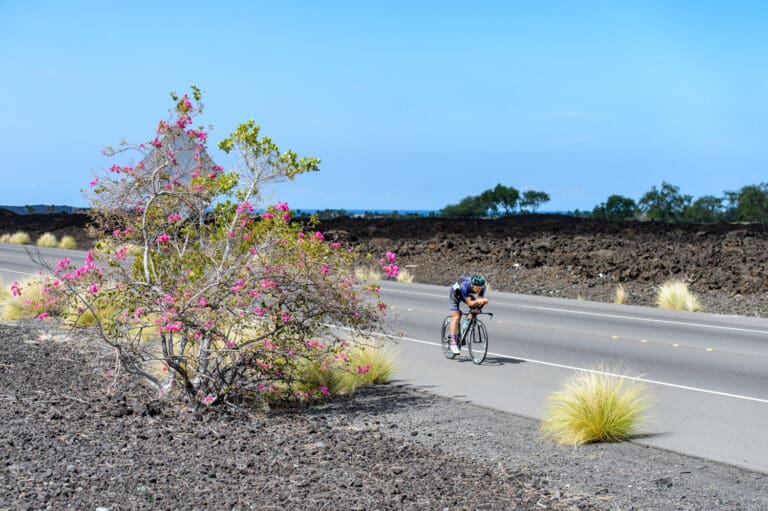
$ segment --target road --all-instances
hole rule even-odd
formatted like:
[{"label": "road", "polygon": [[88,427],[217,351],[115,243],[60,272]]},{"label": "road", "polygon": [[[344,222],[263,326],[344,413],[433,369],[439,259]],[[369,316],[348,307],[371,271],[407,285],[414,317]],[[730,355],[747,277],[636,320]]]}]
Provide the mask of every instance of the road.
[{"label": "road", "polygon": [[39,248],[32,246],[27,246],[11,244],[0,244],[0,280],[7,285],[12,282],[25,280],[46,269],[42,266],[34,263],[30,256],[35,257],[42,256],[48,264],[55,267],[56,262],[64,258],[69,258],[76,263],[82,264],[87,253],[83,251],[49,248]]},{"label": "road", "polygon": [[[490,338],[489,356],[481,366],[474,365],[465,354],[455,360],[444,359],[438,342],[440,325],[447,312],[447,287],[382,282],[382,295],[396,317],[398,366],[395,378],[437,394],[465,399],[484,406],[539,419],[547,396],[556,391],[564,379],[575,370],[593,368],[599,362],[623,374],[630,373],[646,385],[653,402],[649,418],[636,442],[768,473],[768,319],[657,310],[650,308],[489,292],[494,319],[486,321]],[[36,271],[24,249],[13,245],[0,245],[0,276],[5,284],[24,278]],[[81,262],[85,252],[45,249],[46,259],[53,263],[65,256]]]},{"label": "road", "polygon": [[406,285],[382,282],[382,298],[393,306],[403,335],[398,342],[399,368],[395,378],[441,395],[464,398],[472,402],[532,418],[540,418],[547,396],[559,389],[561,382],[576,369],[589,369],[600,363],[640,376],[652,398],[650,416],[637,442],[768,473],[768,319],[666,311],[650,308],[529,296],[495,292],[488,293],[492,303],[485,309],[494,312],[493,320],[486,321],[490,337],[489,354],[482,366],[475,366],[465,354],[457,361],[444,358],[438,345],[441,321],[447,315],[447,288],[414,284]]}]

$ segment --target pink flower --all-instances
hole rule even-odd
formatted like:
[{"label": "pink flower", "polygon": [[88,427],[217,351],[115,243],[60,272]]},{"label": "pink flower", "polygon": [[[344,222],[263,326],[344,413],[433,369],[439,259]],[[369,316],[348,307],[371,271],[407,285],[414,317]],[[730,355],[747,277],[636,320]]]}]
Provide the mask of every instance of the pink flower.
[{"label": "pink flower", "polygon": [[323,234],[319,231],[317,231],[314,236],[315,236],[316,239],[320,240],[324,240],[325,238]]},{"label": "pink flower", "polygon": [[382,268],[385,272],[388,278],[395,278],[398,276],[399,272],[399,267],[396,265],[392,264],[388,264]]},{"label": "pink flower", "polygon": [[330,393],[327,387],[322,385],[318,387],[320,388],[319,389],[322,394],[326,396],[330,396]]},{"label": "pink flower", "polygon": [[167,219],[169,223],[174,223],[181,220],[182,218],[183,217],[179,214],[168,215]]},{"label": "pink flower", "polygon": [[170,322],[163,326],[162,330],[166,331],[167,332],[180,332],[182,329],[182,322],[180,321],[172,321],[174,322]]},{"label": "pink flower", "polygon": [[99,291],[99,289],[97,285],[96,284],[92,284],[88,289],[91,294],[96,295]]},{"label": "pink flower", "polygon": [[278,211],[284,212],[288,212],[289,210],[288,204],[285,202],[278,202],[275,208]]},{"label": "pink flower", "polygon": [[157,238],[157,242],[160,243],[166,243],[170,241],[170,237],[168,234],[164,233],[162,234],[160,234]]},{"label": "pink flower", "polygon": [[267,213],[262,214],[262,218],[265,219],[274,219],[274,215],[271,213],[267,212]]},{"label": "pink flower", "polygon": [[93,187],[97,184],[99,180],[97,176],[96,178],[89,182],[89,184],[92,188]]},{"label": "pink flower", "polygon": [[340,248],[341,246],[341,244],[337,242],[335,242],[331,244],[331,247],[334,248]]},{"label": "pink flower", "polygon": [[260,286],[263,288],[270,288],[277,287],[277,283],[274,281],[270,279],[261,279],[260,282]]},{"label": "pink flower", "polygon": [[212,404],[216,401],[217,397],[212,395],[207,395],[209,396],[205,396],[202,400],[202,403],[206,405],[206,406],[210,406]]},{"label": "pink flower", "polygon": [[71,261],[69,258],[63,258],[57,262],[57,267],[60,269],[62,269],[69,265]]},{"label": "pink flower", "polygon": [[330,274],[331,273],[330,266],[329,264],[325,263],[324,263],[321,265],[320,272],[326,275]]},{"label": "pink flower", "polygon": [[37,316],[37,319],[42,321],[43,320],[49,317],[49,315],[47,312],[43,312]]},{"label": "pink flower", "polygon": [[253,206],[249,203],[242,203],[237,206],[236,211],[239,214],[246,212],[250,213],[253,212]]}]

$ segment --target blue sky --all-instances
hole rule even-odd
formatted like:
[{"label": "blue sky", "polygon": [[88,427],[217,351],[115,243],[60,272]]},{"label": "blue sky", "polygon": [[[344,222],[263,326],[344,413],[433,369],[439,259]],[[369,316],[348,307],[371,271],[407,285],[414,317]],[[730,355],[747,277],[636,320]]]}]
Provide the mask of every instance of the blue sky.
[{"label": "blue sky", "polygon": [[[768,180],[768,2],[650,1],[432,2],[197,2],[69,2],[0,0],[0,204],[88,204],[81,193],[95,173],[114,163],[100,154],[102,148],[123,138],[136,143],[152,138],[157,121],[168,116],[169,91],[186,92],[193,83],[206,91],[203,123],[213,125],[212,142],[225,137],[239,123],[253,118],[282,148],[322,158],[321,171],[273,188],[272,198],[288,201],[292,208],[399,209],[437,209],[497,185],[545,191],[553,198],[543,210],[589,210],[615,192],[635,199],[664,180],[697,198]],[[212,148],[213,158],[228,167],[231,163]]]}]

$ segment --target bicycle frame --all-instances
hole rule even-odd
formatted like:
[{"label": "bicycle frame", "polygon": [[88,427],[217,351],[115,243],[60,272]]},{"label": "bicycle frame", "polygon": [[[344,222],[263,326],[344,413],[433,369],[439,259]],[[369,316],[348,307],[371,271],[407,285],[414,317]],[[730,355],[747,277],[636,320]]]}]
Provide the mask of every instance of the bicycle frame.
[{"label": "bicycle frame", "polygon": [[[459,321],[459,331],[460,335],[458,341],[460,346],[466,345],[466,339],[470,332],[470,331],[474,329],[477,323],[477,316],[482,315],[486,315],[490,317],[488,318],[493,318],[493,313],[486,312],[482,312],[478,309],[470,309],[469,313],[460,310],[461,315]],[[462,318],[467,316],[471,316],[470,322],[468,326],[462,331]]]},{"label": "bicycle frame", "polygon": [[[479,308],[474,308],[467,312],[460,310],[459,325],[459,334],[456,340],[459,347],[466,346],[469,351],[470,357],[475,364],[481,364],[484,360],[487,353],[488,341],[488,337],[487,330],[484,324],[480,322],[478,316],[483,315],[493,318],[493,313],[481,312]],[[457,353],[452,353],[449,347],[449,339],[448,334],[453,317],[447,316],[443,323],[442,337],[441,341],[443,353],[447,358],[452,359],[456,357]],[[469,322],[466,327],[462,326],[466,317],[469,317]]]}]

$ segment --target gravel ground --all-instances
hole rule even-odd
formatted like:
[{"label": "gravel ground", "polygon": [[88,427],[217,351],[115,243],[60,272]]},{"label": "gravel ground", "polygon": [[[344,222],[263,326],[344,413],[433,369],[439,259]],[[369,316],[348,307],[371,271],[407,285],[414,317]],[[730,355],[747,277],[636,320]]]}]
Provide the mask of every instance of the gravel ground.
[{"label": "gravel ground", "polygon": [[354,398],[336,400],[311,409],[256,414],[246,419],[210,414],[201,416],[161,401],[135,381],[115,382],[114,375],[105,378],[113,364],[110,355],[85,335],[56,330],[36,322],[0,323],[0,509],[229,509],[447,509],[768,510],[768,475],[634,444],[597,444],[574,448],[555,447],[538,439],[536,421],[441,397],[397,383],[361,389]]}]

